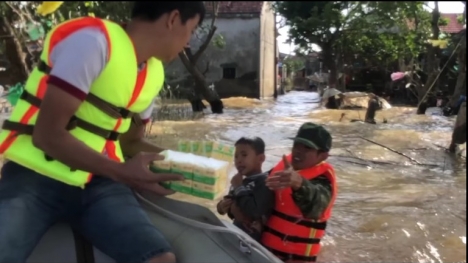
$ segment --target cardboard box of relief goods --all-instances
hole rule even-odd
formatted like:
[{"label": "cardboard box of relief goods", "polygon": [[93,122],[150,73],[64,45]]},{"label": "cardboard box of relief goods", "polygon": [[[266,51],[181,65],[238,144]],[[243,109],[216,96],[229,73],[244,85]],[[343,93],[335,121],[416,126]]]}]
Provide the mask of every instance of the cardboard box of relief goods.
[{"label": "cardboard box of relief goods", "polygon": [[[183,181],[175,181],[164,184],[168,187],[178,192],[189,194],[199,197],[213,200],[224,194],[228,176],[229,163],[225,161],[219,160],[209,157],[186,152],[168,150],[161,153],[165,156],[165,161],[154,161],[152,169],[156,172],[169,172],[182,174],[186,179]],[[179,149],[190,150],[196,150],[196,153],[202,153],[206,154],[206,150],[200,150],[200,146],[204,149],[212,147],[204,147],[208,144],[193,144],[179,143]]]}]

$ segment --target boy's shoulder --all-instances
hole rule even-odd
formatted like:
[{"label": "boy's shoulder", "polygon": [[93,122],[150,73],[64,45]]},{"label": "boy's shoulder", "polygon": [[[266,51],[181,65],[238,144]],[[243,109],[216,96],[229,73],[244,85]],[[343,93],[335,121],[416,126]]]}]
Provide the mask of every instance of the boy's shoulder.
[{"label": "boy's shoulder", "polygon": [[259,173],[261,174],[252,175],[245,178],[244,177],[243,184],[245,186],[252,186],[252,187],[259,184],[264,184],[267,177],[268,177],[268,173]]},{"label": "boy's shoulder", "polygon": [[264,180],[268,177],[268,173],[266,172],[262,172],[264,173],[261,173],[249,176],[244,178],[244,181],[257,181]]}]

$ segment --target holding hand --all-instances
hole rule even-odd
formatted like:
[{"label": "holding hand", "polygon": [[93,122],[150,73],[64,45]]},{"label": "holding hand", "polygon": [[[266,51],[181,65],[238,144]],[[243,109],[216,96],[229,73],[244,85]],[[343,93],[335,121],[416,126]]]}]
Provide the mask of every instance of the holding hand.
[{"label": "holding hand", "polygon": [[229,212],[231,206],[233,202],[234,201],[230,198],[225,197],[224,199],[220,201],[217,205],[217,209],[219,214],[224,215]]},{"label": "holding hand", "polygon": [[270,176],[266,180],[266,186],[271,190],[278,190],[290,187],[294,190],[296,190],[300,188],[304,179],[301,175],[294,171],[290,163],[287,159],[285,155],[283,155],[283,159],[284,169],[283,171],[279,171]]},{"label": "holding hand", "polygon": [[232,177],[231,181],[231,185],[234,189],[242,185],[243,179],[243,175],[239,173],[238,173]]},{"label": "holding hand", "polygon": [[164,156],[154,153],[143,153],[143,152],[136,155],[122,164],[122,166],[117,175],[113,177],[114,180],[125,184],[131,187],[143,190],[147,190],[160,195],[168,195],[174,193],[174,191],[165,188],[159,184],[159,182],[170,181],[180,181],[185,179],[181,174],[165,173],[155,173],[149,170],[149,165],[154,161],[159,160],[163,160]]}]

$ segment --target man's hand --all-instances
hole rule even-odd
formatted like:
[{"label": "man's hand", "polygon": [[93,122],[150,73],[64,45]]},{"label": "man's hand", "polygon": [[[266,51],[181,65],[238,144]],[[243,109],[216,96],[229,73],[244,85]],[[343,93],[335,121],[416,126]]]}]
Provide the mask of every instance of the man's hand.
[{"label": "man's hand", "polygon": [[155,173],[149,170],[149,166],[153,161],[165,159],[164,157],[156,153],[140,153],[122,164],[122,168],[113,179],[138,189],[147,190],[160,195],[168,195],[174,193],[174,191],[165,188],[159,184],[159,182],[168,181],[179,181],[184,179],[183,175],[168,173]]},{"label": "man's hand", "polygon": [[290,187],[294,190],[300,189],[303,181],[303,177],[301,175],[294,171],[290,163],[287,159],[285,155],[283,155],[284,171],[279,171],[270,176],[266,180],[266,186],[271,190],[278,190]]},{"label": "man's hand", "polygon": [[219,214],[223,215],[229,212],[231,206],[233,202],[233,200],[229,198],[225,197],[224,199],[220,201],[217,205],[217,209]]},{"label": "man's hand", "polygon": [[231,185],[234,189],[242,185],[243,179],[243,175],[239,173],[238,173],[232,177],[231,181]]}]

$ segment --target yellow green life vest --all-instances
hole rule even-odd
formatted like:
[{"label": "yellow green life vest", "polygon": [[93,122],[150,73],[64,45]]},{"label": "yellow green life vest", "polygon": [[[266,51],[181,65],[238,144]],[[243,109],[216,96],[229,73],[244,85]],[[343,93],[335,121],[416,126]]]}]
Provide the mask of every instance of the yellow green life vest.
[{"label": "yellow green life vest", "polygon": [[6,120],[0,133],[0,153],[3,153],[5,159],[10,160],[44,175],[67,184],[83,188],[92,176],[89,172],[74,169],[60,162],[49,157],[42,151],[35,147],[32,142],[32,132],[40,108],[40,104],[47,88],[48,74],[52,66],[49,56],[54,47],[62,40],[77,30],[89,27],[97,28],[106,34],[108,45],[108,62],[99,77],[93,82],[86,100],[81,104],[67,128],[72,135],[94,150],[106,154],[109,158],[122,162],[123,158],[122,153],[118,139],[118,135],[127,132],[130,126],[132,116],[145,110],[152,102],[154,97],[159,93],[164,81],[164,70],[161,61],[154,58],[148,60],[144,69],[139,72],[133,43],[121,26],[113,22],[88,16],[67,21],[54,28],[46,37],[41,57],[41,61],[28,78],[23,94],[12,112],[10,119]]}]

